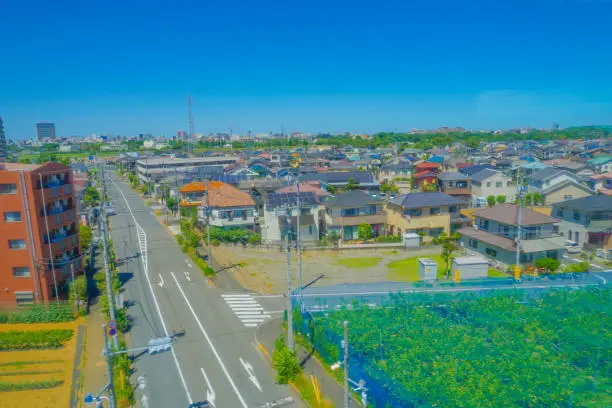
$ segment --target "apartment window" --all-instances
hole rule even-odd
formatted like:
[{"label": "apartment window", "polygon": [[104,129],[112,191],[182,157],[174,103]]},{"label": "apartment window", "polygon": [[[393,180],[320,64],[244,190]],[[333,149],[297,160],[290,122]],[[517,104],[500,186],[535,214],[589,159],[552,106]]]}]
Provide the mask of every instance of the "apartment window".
[{"label": "apartment window", "polygon": [[26,244],[24,239],[12,239],[14,240],[9,240],[9,249],[24,249],[26,248]]},{"label": "apartment window", "polygon": [[577,221],[581,220],[580,219],[580,213],[578,211],[574,211],[573,214],[573,219]]},{"label": "apartment window", "polygon": [[13,267],[13,276],[16,277],[31,277],[29,267],[25,266],[21,267]]},{"label": "apartment window", "polygon": [[502,188],[503,186],[503,182],[496,182],[496,188]]},{"label": "apartment window", "polygon": [[19,292],[15,292],[16,303],[19,304],[30,304],[34,302],[34,297],[33,292],[29,291],[17,291]]},{"label": "apartment window", "polygon": [[497,255],[497,251],[490,248],[486,248],[485,252],[487,253],[485,254],[491,255],[489,256],[496,257]]},{"label": "apartment window", "polygon": [[7,222],[21,222],[22,220],[21,213],[18,211],[14,211],[16,212],[4,212],[4,221]]},{"label": "apartment window", "polygon": [[16,194],[17,192],[17,188],[16,184],[0,184],[0,194]]},{"label": "apartment window", "polygon": [[436,215],[440,214],[441,210],[440,211],[440,207],[432,207],[430,210],[430,214],[432,215]]},{"label": "apartment window", "polygon": [[470,239],[469,242],[469,246],[474,249],[477,249],[478,247],[478,241],[473,239]]}]

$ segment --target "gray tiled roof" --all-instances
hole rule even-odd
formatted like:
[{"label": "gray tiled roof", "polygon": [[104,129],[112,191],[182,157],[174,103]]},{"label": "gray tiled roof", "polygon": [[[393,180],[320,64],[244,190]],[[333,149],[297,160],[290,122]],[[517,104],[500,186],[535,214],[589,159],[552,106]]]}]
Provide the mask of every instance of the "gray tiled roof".
[{"label": "gray tiled roof", "polygon": [[569,200],[554,204],[553,206],[556,207],[568,209],[574,209],[580,211],[592,212],[603,211],[612,211],[612,196],[598,195],[596,196],[590,196]]},{"label": "gray tiled roof", "polygon": [[424,192],[422,193],[411,193],[400,196],[390,200],[391,203],[402,207],[405,209],[425,207],[431,207],[445,205],[458,205],[465,204],[465,202],[446,194],[438,192]]},{"label": "gray tiled roof", "polygon": [[472,174],[470,178],[472,181],[481,182],[493,176],[500,174],[501,172],[488,168],[486,168],[474,174]]},{"label": "gray tiled roof", "polygon": [[438,175],[438,179],[444,181],[467,181],[468,177],[461,173],[457,172],[443,172]]},{"label": "gray tiled roof", "polygon": [[328,200],[325,204],[326,207],[361,207],[367,205],[381,204],[383,202],[381,199],[374,197],[363,191],[359,190],[356,190],[348,192],[339,195],[332,199]]}]

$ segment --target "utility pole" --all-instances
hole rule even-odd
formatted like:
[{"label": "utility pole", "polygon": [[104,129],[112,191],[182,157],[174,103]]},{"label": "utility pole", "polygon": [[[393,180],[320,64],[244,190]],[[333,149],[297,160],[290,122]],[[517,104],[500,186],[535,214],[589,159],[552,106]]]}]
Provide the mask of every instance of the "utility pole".
[{"label": "utility pole", "polygon": [[116,406],[114,387],[112,354],[110,350],[107,331],[105,323],[102,326],[104,334],[104,353],[107,361],[108,377],[108,387],[107,387],[109,398],[109,402],[110,408],[115,408]]},{"label": "utility pole", "polygon": [[72,260],[70,266],[71,274],[73,289],[74,293],[75,303],[77,311],[77,314],[79,311],[79,298],[78,300],[76,285],[74,271],[74,263],[73,265],[74,260]]},{"label": "utility pole", "polygon": [[296,189],[297,197],[296,196],[297,212],[297,235],[296,239],[297,251],[297,260],[298,282],[298,293],[299,299],[301,302],[302,280],[302,276],[301,253],[301,209],[300,194],[299,173],[297,177]]},{"label": "utility pole", "polygon": [[287,208],[287,213],[286,222],[287,226],[286,241],[287,272],[287,314],[288,336],[288,347],[293,353],[294,349],[293,319],[292,315],[293,311],[292,299],[291,278],[291,256],[290,233],[291,229],[290,212],[290,208]]},{"label": "utility pole", "polygon": [[[106,224],[107,220],[106,205],[106,199],[105,178],[103,166],[99,166],[102,186],[101,215],[99,219],[99,224],[102,236],[104,256],[104,262],[106,285],[110,316],[111,320],[116,321],[115,301],[112,288],[111,271],[110,271],[108,255],[107,228]],[[113,342],[114,346],[117,350],[119,348],[118,339],[116,335],[113,335]]]},{"label": "utility pole", "polygon": [[522,215],[523,201],[522,203],[523,194],[523,190],[521,174],[519,169],[517,173],[518,204],[517,217],[517,224],[516,247],[516,260],[514,272],[514,278],[517,282],[520,278],[520,249],[521,233]]},{"label": "utility pole", "polygon": [[349,346],[348,341],[348,321],[344,320],[344,339],[343,343],[344,353],[344,408],[349,408],[349,383],[348,360],[348,350]]},{"label": "utility pole", "polygon": [[207,249],[208,261],[210,264],[212,256],[211,251],[211,242],[210,219],[210,210],[209,206],[210,200],[209,202],[210,186],[208,179],[206,182],[206,204],[205,208],[206,214],[206,218],[207,240]]}]

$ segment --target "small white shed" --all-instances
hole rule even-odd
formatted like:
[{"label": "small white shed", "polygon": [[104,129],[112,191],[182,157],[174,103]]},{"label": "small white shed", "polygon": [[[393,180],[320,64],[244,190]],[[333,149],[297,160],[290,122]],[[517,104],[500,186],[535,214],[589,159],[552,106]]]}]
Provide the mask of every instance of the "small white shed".
[{"label": "small white shed", "polygon": [[486,278],[488,275],[488,261],[484,258],[473,256],[467,256],[465,257],[458,257],[453,259],[451,270],[453,276],[456,276],[457,271],[459,271],[459,276],[461,280],[468,279],[475,279]]},{"label": "small white shed", "polygon": [[418,234],[414,233],[405,233],[403,236],[403,242],[405,247],[408,248],[419,248],[420,244],[420,237]]},{"label": "small white shed", "polygon": [[419,276],[421,280],[426,281],[437,280],[437,263],[431,259],[427,258],[419,258],[418,260]]}]

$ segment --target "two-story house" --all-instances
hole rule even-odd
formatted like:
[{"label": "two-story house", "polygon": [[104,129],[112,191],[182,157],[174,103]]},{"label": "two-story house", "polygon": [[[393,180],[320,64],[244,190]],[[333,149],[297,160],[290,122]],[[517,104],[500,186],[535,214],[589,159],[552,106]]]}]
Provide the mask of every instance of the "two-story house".
[{"label": "two-story house", "polygon": [[539,192],[547,205],[551,205],[563,201],[592,195],[594,193],[587,185],[583,183],[577,175],[567,170],[552,167],[548,167],[539,170],[531,174],[528,179],[529,190]]},{"label": "two-story house", "polygon": [[446,194],[463,200],[469,202],[471,198],[471,182],[468,177],[461,173],[457,172],[443,172],[438,175],[438,184],[441,192]]},{"label": "two-story house", "polygon": [[380,182],[394,183],[398,188],[400,193],[403,194],[407,193],[411,191],[411,185],[412,163],[408,160],[400,160],[396,163],[389,163],[382,165],[378,177]]},{"label": "two-story house", "polygon": [[387,216],[387,235],[402,235],[407,232],[422,233],[425,240],[436,237],[442,232],[450,234],[469,221],[460,214],[460,209],[467,208],[468,204],[464,201],[440,192],[424,192],[403,195],[389,201],[386,208]]},{"label": "two-story house", "polygon": [[[518,206],[510,204],[501,204],[485,209],[479,210],[474,212],[475,221],[473,227],[462,228],[458,232],[462,235],[461,242],[462,246],[468,250],[479,253],[487,258],[508,266],[516,263],[516,242],[519,235],[518,218],[519,210]],[[556,225],[559,220],[524,207],[522,211],[520,233],[520,265],[532,265],[536,259],[547,257],[560,260],[564,249],[564,238],[556,231]]]},{"label": "two-story house", "polygon": [[248,193],[239,190],[235,187],[229,184],[218,182],[209,182],[210,190],[208,199],[204,198],[201,202],[198,208],[198,217],[202,222],[206,222],[206,204],[209,208],[210,220],[210,226],[233,228],[253,228],[255,223],[255,202]]},{"label": "two-story house", "polygon": [[589,166],[597,173],[606,173],[612,171],[612,155],[598,155],[588,161]]},{"label": "two-story house", "polygon": [[341,194],[330,200],[324,203],[326,213],[325,220],[328,234],[335,233],[344,240],[353,240],[358,239],[358,226],[364,222],[372,226],[373,236],[384,235],[386,219],[386,215],[384,211],[384,201],[363,191],[356,190]]},{"label": "two-story house", "polygon": [[506,202],[513,202],[516,195],[516,186],[513,180],[508,176],[501,172],[491,169],[486,168],[476,173],[471,175],[470,178],[472,185],[472,199],[474,207],[481,207],[486,205],[486,200],[488,196],[506,196]]},{"label": "two-story house", "polygon": [[[263,207],[263,221],[260,225],[262,238],[263,241],[269,243],[278,243],[284,240],[289,232],[291,240],[295,240],[297,236],[298,214],[298,195],[295,191],[286,193],[274,193],[267,195],[265,203]],[[321,207],[318,197],[312,192],[299,192],[299,206],[301,210],[299,219],[301,243],[306,243],[319,241],[320,237],[320,225],[324,224],[324,211]]]},{"label": "two-story house", "polygon": [[590,250],[598,248],[603,248],[608,249],[612,248],[612,241],[610,238],[612,234],[612,196],[599,195],[597,196],[591,196],[560,202],[553,205],[552,215],[561,220],[559,227],[559,233],[569,240],[576,242],[584,248]]}]

